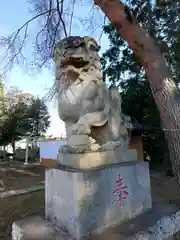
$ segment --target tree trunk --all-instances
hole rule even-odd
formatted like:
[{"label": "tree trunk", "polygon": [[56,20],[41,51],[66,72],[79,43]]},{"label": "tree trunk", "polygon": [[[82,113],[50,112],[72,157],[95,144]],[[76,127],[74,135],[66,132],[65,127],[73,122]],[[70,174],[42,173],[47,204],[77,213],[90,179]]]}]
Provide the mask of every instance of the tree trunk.
[{"label": "tree trunk", "polygon": [[6,146],[3,146],[3,158],[6,162],[7,155],[6,152]]},{"label": "tree trunk", "polygon": [[121,35],[128,43],[131,48],[134,52],[140,59],[142,63],[147,74],[151,89],[157,106],[159,110],[163,129],[164,129],[166,138],[168,142],[174,175],[175,175],[179,190],[180,190],[180,136],[179,132],[180,128],[180,110],[179,103],[178,90],[171,73],[167,65],[164,57],[154,39],[139,25],[134,17],[128,12],[128,8],[118,0],[94,0],[95,4],[98,5],[116,28]]},{"label": "tree trunk", "polygon": [[13,154],[13,159],[15,159],[15,141],[12,141],[11,146],[12,144]]}]

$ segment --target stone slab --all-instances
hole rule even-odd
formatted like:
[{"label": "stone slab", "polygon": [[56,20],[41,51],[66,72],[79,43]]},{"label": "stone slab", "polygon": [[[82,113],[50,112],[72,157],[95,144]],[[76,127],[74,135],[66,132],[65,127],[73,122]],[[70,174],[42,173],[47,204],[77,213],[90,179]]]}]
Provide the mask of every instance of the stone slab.
[{"label": "stone slab", "polygon": [[12,240],[62,240],[66,239],[61,232],[49,223],[39,216],[30,216],[32,217],[27,217],[21,220],[17,221],[14,222],[12,226]]},{"label": "stone slab", "polygon": [[63,155],[62,153],[58,154],[57,159],[57,164],[63,166],[65,166],[77,169],[91,169],[105,166],[118,163],[128,162],[132,162],[137,161],[137,151],[134,149],[130,149],[124,150],[121,148],[117,148],[113,150],[112,150],[96,152],[88,152],[80,154],[64,153]]},{"label": "stone slab", "polygon": [[180,212],[176,206],[166,204],[158,203],[153,203],[151,209],[131,220],[124,223],[108,229],[102,233],[98,235],[94,236],[92,240],[119,240],[119,239],[123,240],[127,239],[134,240],[161,240],[166,239],[173,235],[180,230]]},{"label": "stone slab", "polygon": [[[46,219],[57,226],[63,228],[72,236],[76,239],[80,239],[85,236],[89,236],[96,232],[100,231],[129,219],[133,218],[147,209],[151,208],[151,194],[148,163],[144,162],[139,163],[127,164],[117,164],[106,168],[90,171],[67,171],[59,169],[46,169],[46,179],[45,190],[46,204],[45,208],[46,212]],[[120,199],[120,197],[124,198],[126,199]]]},{"label": "stone slab", "polygon": [[[174,239],[170,236],[172,236],[180,230],[180,211],[178,211],[176,207],[170,205],[166,205],[154,203],[152,209],[146,212],[131,220],[124,223],[111,228],[109,228],[105,231],[91,237],[91,240],[155,240]],[[33,217],[27,217],[19,221],[14,222],[12,228],[12,240],[50,240],[74,240],[68,234],[56,228],[43,219],[42,217],[35,216]]]}]

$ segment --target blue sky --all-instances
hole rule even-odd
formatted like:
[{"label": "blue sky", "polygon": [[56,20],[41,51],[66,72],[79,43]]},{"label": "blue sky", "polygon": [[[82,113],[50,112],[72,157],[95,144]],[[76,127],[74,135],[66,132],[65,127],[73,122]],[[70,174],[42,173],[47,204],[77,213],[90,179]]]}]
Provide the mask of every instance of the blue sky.
[{"label": "blue sky", "polygon": [[[24,70],[20,68],[16,67],[9,73],[7,75],[5,79],[5,86],[16,86],[25,92],[31,93],[38,96],[43,97],[46,93],[48,89],[52,86],[54,77],[52,71],[47,69],[42,69],[38,74],[34,75],[30,75]],[[17,1],[11,1],[11,3],[8,1],[0,1],[0,8],[1,12],[0,17],[0,35],[6,35],[11,33],[21,26],[27,20],[32,17],[28,10],[28,5],[25,0],[19,0]],[[65,130],[63,122],[59,120],[57,113],[56,106],[55,102],[51,101],[53,102],[48,102],[48,106],[49,112],[51,116],[51,125],[46,134],[51,135],[58,137],[65,134]],[[88,29],[76,24],[72,30],[72,35],[88,35],[92,33],[87,31]],[[103,35],[101,39],[101,52],[105,51],[108,46],[108,42],[107,37]],[[87,15],[87,6],[79,8],[76,12],[76,16],[78,15],[82,17]],[[100,27],[92,36],[97,37],[101,35],[101,31]],[[31,28],[32,29],[37,27],[34,24]]]}]

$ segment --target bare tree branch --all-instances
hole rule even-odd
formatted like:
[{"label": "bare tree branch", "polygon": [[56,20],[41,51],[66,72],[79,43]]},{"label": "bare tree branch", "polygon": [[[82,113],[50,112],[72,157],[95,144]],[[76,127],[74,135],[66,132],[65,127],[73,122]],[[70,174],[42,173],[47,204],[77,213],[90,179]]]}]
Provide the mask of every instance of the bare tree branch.
[{"label": "bare tree branch", "polygon": [[[103,33],[103,28],[102,30],[98,40],[100,43]],[[104,15],[103,25],[105,26],[106,21],[107,17],[105,16]]]},{"label": "bare tree branch", "polygon": [[0,62],[3,66],[2,70],[6,71],[9,66],[10,69],[16,63],[20,64],[20,60],[26,61],[27,60],[23,55],[23,51],[27,38],[27,34],[29,30],[29,24],[38,18],[42,21],[40,22],[44,21],[44,24],[40,26],[40,30],[35,37],[35,43],[33,44],[34,48],[34,59],[31,63],[26,65],[33,65],[37,67],[41,67],[49,61],[52,55],[53,48],[56,41],[61,39],[61,35],[60,32],[62,28],[64,37],[68,36],[64,19],[64,0],[54,2],[53,0],[32,0],[30,3],[34,5],[34,9],[37,14],[27,21],[19,28],[17,30],[7,37],[1,37],[0,42],[1,47],[6,48],[6,50],[3,57],[1,56],[2,61]]},{"label": "bare tree branch", "polygon": [[56,0],[57,11],[59,16],[59,20],[61,20],[57,22],[60,22],[61,21],[66,38],[68,35],[66,29],[65,23],[62,17],[63,12],[64,0],[61,0],[61,7],[60,9],[59,2],[60,1]]},{"label": "bare tree branch", "polygon": [[[18,63],[18,57],[20,54],[22,58],[23,57],[22,52],[25,42],[27,38],[28,28],[30,23],[36,19],[48,13],[50,11],[46,11],[36,15],[27,21],[19,28],[9,36],[7,37],[1,37],[0,40],[0,45],[3,46],[7,46],[7,48],[5,54],[5,55],[1,61],[1,62],[5,62],[5,60],[10,54],[10,58],[3,68],[2,67],[1,72],[4,68],[4,72],[9,66],[11,68],[14,63],[15,59]],[[23,38],[21,41],[19,35],[24,28],[25,28],[23,36]],[[19,46],[17,46],[18,42],[20,42]]]},{"label": "bare tree branch", "polygon": [[153,36],[152,27],[152,5],[150,0],[147,0],[148,14],[148,32],[150,36]]},{"label": "bare tree branch", "polygon": [[[52,53],[55,43],[65,37],[72,34],[73,26],[78,25],[84,25],[87,31],[92,30],[91,35],[93,35],[99,26],[98,27],[97,21],[99,20],[96,14],[98,10],[93,4],[91,5],[89,0],[84,5],[81,0],[28,0],[28,4],[30,4],[31,8],[30,12],[34,16],[28,20],[20,27],[14,32],[8,36],[0,38],[0,47],[2,48],[3,52],[0,59],[2,68],[0,69],[5,72],[10,69],[16,64],[20,65],[31,70],[35,70],[43,67],[43,66],[47,67],[51,66],[52,60]],[[82,8],[86,5],[87,5],[87,14],[79,15],[79,7]],[[33,27],[34,31],[31,31],[31,26],[33,26],[35,20],[35,27]],[[30,34],[32,35],[30,39]],[[32,47],[29,46],[30,43]],[[101,39],[102,32],[100,37]],[[100,27],[102,27],[102,23]]]},{"label": "bare tree branch", "polygon": [[69,31],[69,35],[71,35],[72,28],[72,24],[74,13],[75,4],[76,0],[73,0],[72,5],[72,10],[70,18],[70,22]]}]

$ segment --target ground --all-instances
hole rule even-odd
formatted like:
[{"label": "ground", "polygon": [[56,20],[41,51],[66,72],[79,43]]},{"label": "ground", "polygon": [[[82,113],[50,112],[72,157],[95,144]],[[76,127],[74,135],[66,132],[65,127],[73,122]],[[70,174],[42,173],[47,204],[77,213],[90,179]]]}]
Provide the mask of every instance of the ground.
[{"label": "ground", "polygon": [[[10,239],[11,229],[12,222],[21,218],[25,216],[37,213],[38,214],[44,214],[44,189],[36,192],[19,196],[14,196],[3,199],[0,199],[0,239],[6,240]],[[22,164],[15,164],[11,165],[0,165],[0,179],[2,179],[4,183],[6,190],[10,190],[14,189],[25,188],[33,186],[44,180],[44,173],[45,169],[39,166],[35,166],[31,168],[23,168]],[[175,183],[174,179],[171,177],[166,177],[162,174],[158,174],[153,172],[151,178],[152,192],[152,196],[154,200],[162,201],[168,203],[175,203],[179,205],[180,199]],[[0,192],[2,192],[2,188]]]},{"label": "ground", "polygon": [[[6,198],[0,200],[0,238],[5,240],[10,239],[11,229],[12,222],[16,219],[19,219],[27,215],[37,213],[44,214],[44,190],[43,190],[32,193],[18,196],[13,196]],[[22,189],[34,186],[44,181],[44,177],[45,171],[44,167],[38,166],[37,165],[29,167],[24,167],[22,163],[13,163],[9,164],[0,164],[0,194],[7,191],[12,190]]]},{"label": "ground", "polygon": [[173,177],[169,177],[160,175],[160,176],[155,177],[151,176],[151,187],[152,195],[153,199],[159,201],[171,204],[175,204],[179,206],[180,206],[180,197],[175,180]]},{"label": "ground", "polygon": [[5,191],[11,190],[18,189],[26,188],[41,182],[42,181],[44,181],[44,168],[40,166],[36,166],[27,167],[25,168],[22,163],[15,163],[17,164],[12,164],[0,165],[0,192]]},{"label": "ground", "polygon": [[19,196],[4,198],[6,199],[0,199],[0,239],[5,240],[11,239],[11,230],[12,222],[15,220],[20,219],[28,215],[39,213],[37,214],[44,214],[44,190],[43,190],[29,194]]}]

